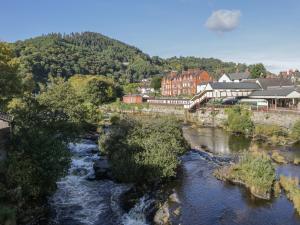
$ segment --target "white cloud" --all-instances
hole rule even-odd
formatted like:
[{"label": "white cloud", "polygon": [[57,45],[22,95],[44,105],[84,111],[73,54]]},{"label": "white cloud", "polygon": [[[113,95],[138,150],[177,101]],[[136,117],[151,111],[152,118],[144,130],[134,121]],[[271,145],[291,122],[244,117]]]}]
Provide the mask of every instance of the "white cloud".
[{"label": "white cloud", "polygon": [[222,9],[224,10],[218,10],[213,12],[209,18],[207,20],[205,24],[206,27],[210,30],[223,33],[224,32],[229,32],[233,30],[238,27],[240,21],[241,13],[239,10],[226,10]]}]

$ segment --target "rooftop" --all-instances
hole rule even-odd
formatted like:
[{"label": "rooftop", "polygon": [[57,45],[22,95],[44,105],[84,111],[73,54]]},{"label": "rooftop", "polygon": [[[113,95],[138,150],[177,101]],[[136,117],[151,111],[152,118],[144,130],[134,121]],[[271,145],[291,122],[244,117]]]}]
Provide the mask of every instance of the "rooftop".
[{"label": "rooftop", "polygon": [[232,82],[216,82],[214,83],[209,83],[212,88],[215,89],[239,89],[256,90],[260,90],[261,88],[257,83],[249,82],[242,82],[238,83]]},{"label": "rooftop", "polygon": [[239,73],[231,73],[227,75],[231,80],[239,80],[248,79],[250,76],[250,74],[245,72],[241,72]]},{"label": "rooftop", "polygon": [[268,89],[272,87],[292,87],[293,85],[292,81],[290,79],[284,78],[262,78],[258,79],[258,82],[262,88],[263,89]]},{"label": "rooftop", "polygon": [[273,88],[265,90],[258,90],[253,92],[250,96],[251,97],[275,97],[273,98],[280,97],[286,97],[291,94],[291,93],[295,91],[299,93],[300,96],[299,88],[293,87],[283,87],[281,88]]}]

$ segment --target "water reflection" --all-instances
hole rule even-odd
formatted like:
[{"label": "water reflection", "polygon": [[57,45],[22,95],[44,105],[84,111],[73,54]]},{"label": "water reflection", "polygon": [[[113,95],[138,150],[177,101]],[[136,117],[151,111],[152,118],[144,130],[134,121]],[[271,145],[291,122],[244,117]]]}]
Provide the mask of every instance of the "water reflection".
[{"label": "water reflection", "polygon": [[294,210],[293,205],[284,196],[268,201],[259,200],[252,198],[247,189],[238,186],[225,183],[214,178],[212,173],[215,168],[214,164],[199,158],[193,159],[192,154],[185,159],[191,159],[191,161],[185,161],[183,167],[183,173],[181,182],[175,188],[181,204],[182,210],[180,218],[176,220],[173,218],[173,224],[202,225],[251,225],[300,225],[300,221]]},{"label": "water reflection", "polygon": [[189,125],[184,125],[183,129],[185,137],[191,144],[192,148],[199,149],[204,149],[213,153],[223,155],[227,155],[231,154],[235,152],[240,152],[244,150],[248,150],[251,144],[251,140],[243,136],[233,135],[230,134],[221,129],[215,128],[206,128],[193,126]]}]

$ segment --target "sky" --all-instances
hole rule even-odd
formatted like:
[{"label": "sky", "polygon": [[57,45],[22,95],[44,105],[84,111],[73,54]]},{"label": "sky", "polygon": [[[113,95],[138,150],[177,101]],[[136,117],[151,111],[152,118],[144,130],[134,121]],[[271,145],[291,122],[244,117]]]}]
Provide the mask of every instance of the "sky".
[{"label": "sky", "polygon": [[0,0],[0,40],[12,42],[53,32],[66,33],[88,31],[98,32],[137,47],[152,56],[156,55],[161,57],[184,56],[212,57],[224,60],[250,64],[263,62],[269,71],[276,73],[283,70],[300,68],[300,0],[294,0]]}]

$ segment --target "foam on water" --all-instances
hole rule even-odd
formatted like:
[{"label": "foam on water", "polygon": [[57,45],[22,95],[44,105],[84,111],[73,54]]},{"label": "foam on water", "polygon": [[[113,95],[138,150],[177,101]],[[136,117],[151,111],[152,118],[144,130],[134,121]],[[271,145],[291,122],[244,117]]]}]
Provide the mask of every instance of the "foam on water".
[{"label": "foam on water", "polygon": [[99,158],[98,154],[94,151],[98,146],[94,143],[85,141],[81,143],[75,143],[69,144],[69,148],[72,153],[72,160],[68,173],[69,174],[57,182],[57,190],[50,200],[50,203],[55,213],[54,223],[66,225],[113,225],[117,224],[132,225],[146,225],[146,220],[144,215],[139,215],[139,213],[143,213],[142,201],[126,215],[123,211],[118,201],[121,194],[129,188],[129,185],[117,184],[109,180],[103,180],[99,181],[95,180],[89,180],[88,178],[94,175],[93,162]]}]

